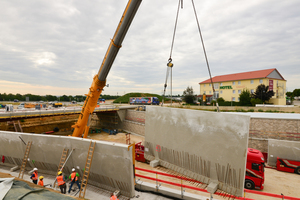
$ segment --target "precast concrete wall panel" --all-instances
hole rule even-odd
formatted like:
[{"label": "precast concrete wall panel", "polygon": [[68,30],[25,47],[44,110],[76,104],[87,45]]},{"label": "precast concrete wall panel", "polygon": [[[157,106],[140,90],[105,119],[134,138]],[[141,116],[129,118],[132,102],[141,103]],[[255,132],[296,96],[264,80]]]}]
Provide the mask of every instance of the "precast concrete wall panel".
[{"label": "precast concrete wall panel", "polygon": [[[23,159],[26,147],[19,137],[21,137],[25,142],[32,141],[32,144],[29,155],[30,161],[27,166],[30,167],[36,167],[41,170],[46,170],[53,174],[57,171],[61,156],[64,148],[69,149],[69,155],[72,149],[74,149],[62,172],[67,175],[71,173],[71,169],[75,167],[78,173],[82,176],[86,161],[91,140],[87,139],[71,137],[36,134],[32,134],[9,132],[0,131],[0,156],[4,155],[9,163],[14,164],[13,160],[18,160],[17,164]],[[96,142],[90,173],[89,184],[91,184],[111,191],[120,190],[122,195],[129,197],[134,197],[134,182],[132,148],[131,146],[128,151],[128,145],[106,142],[92,140],[92,142]]]},{"label": "precast concrete wall panel", "polygon": [[300,142],[296,141],[289,141],[281,140],[269,139],[268,142],[268,165],[276,167],[277,157],[290,160],[295,160],[299,161],[300,159]]},{"label": "precast concrete wall panel", "polygon": [[231,194],[239,196],[243,196],[244,183],[245,175],[250,116],[234,114],[220,113],[193,110],[172,108],[164,108],[151,106],[147,106],[146,113],[145,136],[145,157],[149,160],[159,160],[160,164],[165,167],[177,171],[197,180],[208,184],[213,183],[218,183],[218,188]]}]

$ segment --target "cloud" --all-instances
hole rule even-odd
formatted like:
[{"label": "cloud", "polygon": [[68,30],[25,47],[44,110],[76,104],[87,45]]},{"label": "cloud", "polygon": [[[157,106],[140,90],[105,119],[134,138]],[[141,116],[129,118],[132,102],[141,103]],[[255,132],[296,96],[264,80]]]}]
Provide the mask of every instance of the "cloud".
[{"label": "cloud", "polygon": [[[40,86],[51,91],[53,95],[60,93],[68,95],[82,94],[87,93],[92,81],[93,76],[98,72],[107,49],[122,15],[127,2],[115,0],[91,2],[73,1],[53,2],[29,0],[24,2],[10,1],[1,2],[0,15],[0,79],[9,83],[14,83],[14,91],[21,93],[28,90],[35,94],[40,94],[44,92],[35,86]],[[211,70],[213,76],[263,69],[276,68],[287,81],[287,87],[289,91],[300,87],[294,76],[299,75],[300,36],[300,14],[298,10],[300,2],[296,0],[285,1],[273,0],[236,1],[230,0],[219,1],[215,0],[195,1],[196,8],[201,29]],[[130,27],[107,78],[110,87],[105,89],[104,94],[115,94],[125,92],[151,92],[161,94],[166,76],[166,65],[169,58],[177,8],[177,1],[167,0],[143,1]],[[191,2],[184,2],[184,8],[180,9],[172,56],[174,64],[172,82],[174,93],[182,94],[187,86],[193,86],[195,93],[199,93],[198,83],[208,78],[208,71]],[[1,92],[11,93],[8,88],[1,88]],[[16,83],[20,84],[19,90],[15,87]]]}]

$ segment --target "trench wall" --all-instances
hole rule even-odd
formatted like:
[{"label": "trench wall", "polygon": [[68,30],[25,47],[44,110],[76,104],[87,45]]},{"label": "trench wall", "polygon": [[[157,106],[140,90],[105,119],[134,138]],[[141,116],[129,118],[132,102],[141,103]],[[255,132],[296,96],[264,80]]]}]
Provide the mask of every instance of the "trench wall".
[{"label": "trench wall", "polygon": [[268,165],[276,167],[277,157],[286,159],[291,160],[300,160],[300,142],[298,141],[285,141],[279,140],[269,139],[268,144]]},{"label": "trench wall", "polygon": [[[37,134],[32,134],[0,131],[0,155],[5,157],[5,163],[16,165],[16,164],[20,166],[25,152],[26,146],[19,137],[21,137],[25,142],[32,141],[32,144],[29,156],[30,160],[27,165],[27,169],[31,170],[34,166],[41,170],[44,170],[55,175],[57,171],[61,156],[64,148],[69,149],[69,154],[72,149],[74,150],[65,166],[63,170],[63,174],[70,174],[73,167],[77,168],[77,173],[78,171],[82,178],[82,171],[85,167],[89,146],[91,140],[87,139],[63,136],[57,136]],[[100,141],[92,141],[96,143],[94,154],[91,167],[90,175],[88,180],[89,184],[111,191],[120,190],[122,195],[129,197],[134,197],[134,183],[132,150],[132,146],[128,151],[128,146],[123,144],[118,144]]]},{"label": "trench wall", "polygon": [[214,182],[218,184],[218,188],[231,194],[239,196],[243,196],[244,181],[249,130],[250,116],[234,114],[209,112],[193,110],[148,106],[146,112],[145,141],[145,158],[148,160],[159,160],[160,165],[184,174],[185,175],[207,184]]},{"label": "trench wall", "polygon": [[118,113],[119,112],[103,113],[97,113],[97,119],[94,115],[93,120],[93,125],[96,126],[106,128],[117,129],[121,129],[127,132],[137,134],[143,136],[145,136],[145,112],[143,111],[136,111],[132,109],[128,109],[126,110],[122,110],[122,112]]},{"label": "trench wall", "polygon": [[257,149],[263,152],[268,152],[268,141],[269,139],[273,139],[287,141],[300,141],[300,120],[298,119],[275,119],[255,118],[251,118],[250,122],[249,139],[249,147]]},{"label": "trench wall", "polygon": [[[300,119],[277,119],[255,118],[251,118],[250,121],[249,134],[248,147],[251,148],[257,149],[263,152],[268,152],[268,140],[271,139],[283,140],[294,141],[300,141]],[[144,136],[145,134],[145,112],[143,111],[127,110],[125,119],[122,123],[120,120],[120,124],[119,128],[136,134]]]}]

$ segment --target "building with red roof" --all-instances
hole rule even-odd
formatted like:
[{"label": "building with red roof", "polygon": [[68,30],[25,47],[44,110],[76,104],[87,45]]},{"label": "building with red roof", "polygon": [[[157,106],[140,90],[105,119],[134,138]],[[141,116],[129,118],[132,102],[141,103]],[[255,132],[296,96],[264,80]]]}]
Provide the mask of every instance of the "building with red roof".
[{"label": "building with red roof", "polygon": [[269,102],[278,105],[286,105],[286,100],[285,96],[286,90],[286,81],[276,68],[261,70],[246,72],[216,76],[211,79],[208,79],[199,83],[200,87],[200,94],[212,95],[213,91],[211,83],[213,82],[215,91],[215,96],[218,98],[222,97],[226,101],[234,101],[239,102],[239,96],[243,90],[249,90],[251,94],[255,92],[258,85],[263,84],[269,86],[269,90],[273,90],[275,94],[270,100]]}]

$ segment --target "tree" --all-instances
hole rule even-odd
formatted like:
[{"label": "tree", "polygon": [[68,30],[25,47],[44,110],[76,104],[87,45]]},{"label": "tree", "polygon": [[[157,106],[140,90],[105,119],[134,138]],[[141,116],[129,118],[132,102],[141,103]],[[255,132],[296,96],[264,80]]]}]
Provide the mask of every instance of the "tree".
[{"label": "tree", "polygon": [[247,90],[243,90],[239,96],[240,99],[239,104],[241,106],[249,106],[253,105],[251,103],[251,95],[250,91],[246,89]]},{"label": "tree", "polygon": [[295,89],[293,92],[293,96],[296,97],[300,96],[300,89]]},{"label": "tree", "polygon": [[273,91],[269,91],[269,86],[266,86],[263,84],[257,86],[256,91],[253,95],[252,93],[252,98],[261,99],[262,102],[264,103],[270,100],[272,96],[274,96],[275,93]]},{"label": "tree", "polygon": [[195,99],[194,92],[193,93],[193,88],[188,86],[186,90],[184,90],[183,95],[183,100],[188,104],[193,104]]}]

